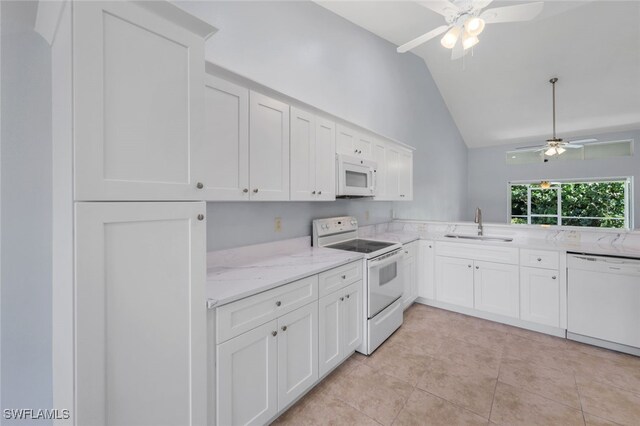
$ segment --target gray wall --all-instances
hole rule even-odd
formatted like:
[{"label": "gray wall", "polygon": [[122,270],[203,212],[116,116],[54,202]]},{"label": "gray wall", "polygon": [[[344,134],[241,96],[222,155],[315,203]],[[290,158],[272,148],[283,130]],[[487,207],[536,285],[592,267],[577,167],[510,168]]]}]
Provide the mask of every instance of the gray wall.
[{"label": "gray wall", "polygon": [[[308,235],[312,218],[348,213],[357,215],[361,223],[374,223],[389,220],[392,207],[398,217],[409,218],[459,220],[465,210],[466,194],[466,147],[423,60],[412,54],[397,55],[394,45],[311,2],[192,2],[176,1],[177,5],[214,25],[220,30],[208,41],[206,55],[209,61],[340,117],[418,148],[414,157],[414,202],[339,201],[330,203],[209,203],[208,208],[208,250]],[[282,217],[283,232],[274,233],[274,217]],[[367,209],[371,218],[367,221],[365,215]]]},{"label": "gray wall", "polygon": [[[556,179],[637,176],[640,172],[640,155],[636,152],[634,156],[628,157],[617,157],[605,159],[554,161],[545,163],[518,165],[506,165],[505,160],[505,153],[515,146],[501,146],[475,149],[470,149],[468,155],[468,192],[468,204],[470,208],[465,220],[473,220],[473,208],[479,205],[483,210],[483,219],[488,222],[506,223],[508,219],[508,182],[519,180],[551,180]],[[595,137],[600,141],[634,139],[636,144],[640,143],[640,130],[636,131],[593,135],[585,135],[584,138]],[[634,184],[634,222],[636,228],[640,226],[640,183],[636,180]]]},{"label": "gray wall", "polygon": [[[51,257],[52,253],[51,160],[51,57],[49,48],[45,41],[33,31],[36,2],[13,2],[1,1],[0,5],[2,18],[1,51],[1,165],[1,296],[1,382],[2,408],[52,408],[51,316]],[[51,423],[39,420],[38,424]]]}]

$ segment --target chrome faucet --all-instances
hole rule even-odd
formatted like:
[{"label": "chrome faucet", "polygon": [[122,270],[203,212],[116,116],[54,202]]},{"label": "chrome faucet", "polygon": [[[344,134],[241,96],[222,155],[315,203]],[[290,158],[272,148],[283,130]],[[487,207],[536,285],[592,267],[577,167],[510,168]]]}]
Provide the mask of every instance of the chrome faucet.
[{"label": "chrome faucet", "polygon": [[483,234],[482,215],[481,209],[477,206],[475,213],[475,217],[474,222],[478,224],[478,236],[482,236]]}]

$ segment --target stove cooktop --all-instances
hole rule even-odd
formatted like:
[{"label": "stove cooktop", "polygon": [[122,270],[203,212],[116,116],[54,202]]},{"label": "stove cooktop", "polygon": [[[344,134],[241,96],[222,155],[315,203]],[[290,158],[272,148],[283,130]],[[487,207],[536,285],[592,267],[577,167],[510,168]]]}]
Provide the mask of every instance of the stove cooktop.
[{"label": "stove cooktop", "polygon": [[328,248],[338,249],[362,253],[372,253],[380,250],[394,245],[395,243],[361,239],[355,239],[331,245],[325,246]]}]

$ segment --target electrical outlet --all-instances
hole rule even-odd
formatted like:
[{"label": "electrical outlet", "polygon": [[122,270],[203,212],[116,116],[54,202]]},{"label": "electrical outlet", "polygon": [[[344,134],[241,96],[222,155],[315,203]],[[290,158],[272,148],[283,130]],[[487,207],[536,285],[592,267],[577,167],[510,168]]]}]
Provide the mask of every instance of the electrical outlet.
[{"label": "electrical outlet", "polygon": [[366,210],[365,213],[365,221],[367,221],[367,223],[370,219],[370,214],[369,210]]},{"label": "electrical outlet", "polygon": [[281,232],[282,230],[282,226],[281,217],[275,217],[275,232]]}]

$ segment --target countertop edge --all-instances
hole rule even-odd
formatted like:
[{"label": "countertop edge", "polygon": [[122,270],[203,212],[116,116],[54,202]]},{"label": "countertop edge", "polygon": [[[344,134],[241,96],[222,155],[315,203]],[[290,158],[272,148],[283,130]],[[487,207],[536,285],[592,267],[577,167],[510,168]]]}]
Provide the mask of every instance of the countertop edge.
[{"label": "countertop edge", "polygon": [[[306,278],[351,263],[364,260],[364,255],[360,254],[354,254],[353,256],[344,260],[338,261],[329,265],[325,265],[317,269],[313,269],[307,272],[295,275],[273,282],[268,283],[263,286],[236,294],[235,295],[223,298],[215,298],[216,301],[215,308],[217,308],[242,299],[253,296],[260,293]],[[207,283],[216,282],[207,280]],[[208,297],[208,299],[215,299],[212,297]]]}]

